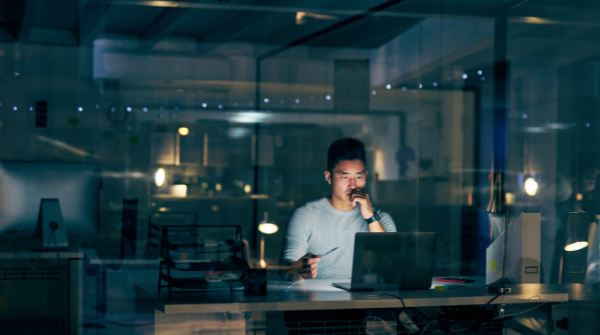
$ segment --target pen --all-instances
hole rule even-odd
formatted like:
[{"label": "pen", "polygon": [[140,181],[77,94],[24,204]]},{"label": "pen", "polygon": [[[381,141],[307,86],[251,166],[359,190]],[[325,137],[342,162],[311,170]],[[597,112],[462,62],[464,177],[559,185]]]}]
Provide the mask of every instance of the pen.
[{"label": "pen", "polygon": [[323,254],[321,254],[321,257],[325,256],[331,253],[339,248],[340,247],[335,246],[337,247],[335,247],[329,251]]}]

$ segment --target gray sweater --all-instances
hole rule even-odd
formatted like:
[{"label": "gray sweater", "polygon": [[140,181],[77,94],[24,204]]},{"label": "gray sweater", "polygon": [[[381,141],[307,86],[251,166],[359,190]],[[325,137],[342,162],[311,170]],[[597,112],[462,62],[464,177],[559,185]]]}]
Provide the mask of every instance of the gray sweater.
[{"label": "gray sweater", "polygon": [[[362,216],[358,206],[351,211],[341,211],[334,208],[325,197],[317,200],[309,202],[295,210],[289,221],[283,249],[282,258],[283,262],[293,262],[310,252],[316,255],[325,253],[335,247],[339,247],[336,251],[322,257],[318,264],[318,273],[316,279],[349,279],[351,275],[355,233],[369,231],[368,225]],[[396,227],[390,215],[375,208],[373,210],[379,215],[381,224],[386,232],[396,232]]]}]

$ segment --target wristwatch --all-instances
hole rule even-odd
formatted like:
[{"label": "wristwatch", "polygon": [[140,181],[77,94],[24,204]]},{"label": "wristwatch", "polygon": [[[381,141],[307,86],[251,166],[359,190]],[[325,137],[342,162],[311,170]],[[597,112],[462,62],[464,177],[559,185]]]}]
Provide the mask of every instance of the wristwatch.
[{"label": "wristwatch", "polygon": [[378,217],[377,213],[374,213],[372,217],[368,219],[366,219],[366,221],[369,225],[370,224],[372,223],[380,220],[379,215]]}]

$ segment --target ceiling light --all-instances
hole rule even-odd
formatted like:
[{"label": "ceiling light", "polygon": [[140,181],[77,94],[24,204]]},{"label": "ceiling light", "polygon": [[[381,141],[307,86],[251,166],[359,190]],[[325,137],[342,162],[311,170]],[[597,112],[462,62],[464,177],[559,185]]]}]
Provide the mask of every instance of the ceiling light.
[{"label": "ceiling light", "polygon": [[148,1],[145,3],[149,6],[160,7],[178,7],[178,5],[176,2],[172,1]]},{"label": "ceiling light", "polygon": [[189,134],[189,129],[185,127],[182,127],[178,129],[178,133],[183,136],[185,136]]},{"label": "ceiling light", "polygon": [[538,184],[534,179],[530,177],[531,178],[527,178],[524,184],[524,188],[526,193],[530,196],[534,196],[537,194],[538,188]]},{"label": "ceiling light", "polygon": [[296,15],[296,19],[295,21],[297,25],[301,25],[305,23],[306,23],[306,17],[309,17],[317,19],[332,20],[337,20],[337,17],[335,16],[326,15],[313,13],[305,12],[297,12]]},{"label": "ceiling light", "polygon": [[161,187],[164,183],[166,178],[166,174],[164,168],[160,168],[156,171],[155,176],[155,182],[158,187]]},{"label": "ceiling light", "polygon": [[391,89],[391,85],[389,84],[387,84],[386,87],[387,89]]},{"label": "ceiling light", "polygon": [[558,23],[560,22],[537,17],[518,17],[510,20],[520,22],[534,24],[554,24]]}]

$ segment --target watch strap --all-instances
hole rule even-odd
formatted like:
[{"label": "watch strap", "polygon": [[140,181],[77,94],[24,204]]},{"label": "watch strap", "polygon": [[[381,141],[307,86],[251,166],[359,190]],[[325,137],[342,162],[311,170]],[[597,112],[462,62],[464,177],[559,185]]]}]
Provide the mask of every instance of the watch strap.
[{"label": "watch strap", "polygon": [[380,221],[380,219],[377,213],[374,213],[372,217],[368,219],[366,219],[366,221],[368,224],[378,221]]}]

